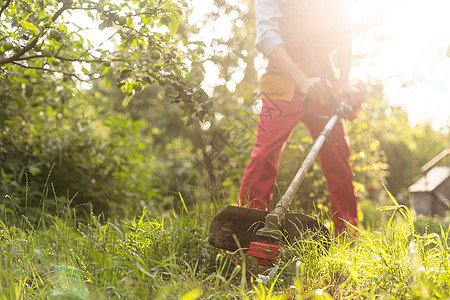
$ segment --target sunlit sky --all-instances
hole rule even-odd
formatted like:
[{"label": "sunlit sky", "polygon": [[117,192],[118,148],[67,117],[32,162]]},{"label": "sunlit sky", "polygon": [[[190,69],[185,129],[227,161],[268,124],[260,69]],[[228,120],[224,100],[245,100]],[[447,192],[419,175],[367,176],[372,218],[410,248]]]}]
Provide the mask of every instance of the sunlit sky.
[{"label": "sunlit sky", "polygon": [[[367,1],[350,11],[356,24],[364,23],[364,19],[370,18],[378,13],[382,21],[382,26],[389,34],[389,40],[380,44],[378,49],[379,55],[373,58],[372,64],[364,65],[353,71],[361,76],[368,76],[382,80],[385,86],[386,100],[393,104],[402,105],[406,108],[412,121],[432,120],[435,128],[447,126],[450,115],[450,57],[445,56],[450,45],[450,0],[431,0],[427,1],[415,0],[380,0],[378,1]],[[441,84],[436,84],[437,73],[448,70],[445,81]],[[355,52],[365,48],[364,42],[354,44]],[[425,66],[428,70],[419,72],[418,69]],[[440,54],[439,58],[435,57]]]},{"label": "sunlit sky", "polygon": [[[408,112],[411,121],[431,120],[436,129],[449,126],[450,108],[450,71],[443,84],[436,84],[437,73],[450,68],[450,58],[445,55],[450,44],[450,0],[379,0],[375,1],[361,0],[357,4],[352,6],[349,11],[356,26],[367,26],[374,19],[380,22],[369,31],[373,37],[388,32],[388,38],[383,38],[383,42],[376,45],[367,43],[364,39],[355,40],[353,47],[355,54],[363,54],[372,52],[372,56],[365,60],[363,64],[352,69],[352,76],[371,81],[378,79],[384,83],[385,89],[385,101],[395,105],[402,105]],[[211,29],[203,28],[202,37],[208,44],[212,36],[225,35],[230,33],[230,29],[224,17],[220,24]],[[207,12],[214,9],[213,0],[194,0],[194,13],[190,20],[194,22]],[[210,75],[206,78],[218,79],[213,68],[209,68]],[[439,59],[433,60],[440,50],[442,54]],[[418,72],[417,69],[426,66],[428,70]],[[230,2],[239,2],[236,0],[231,0]]]}]

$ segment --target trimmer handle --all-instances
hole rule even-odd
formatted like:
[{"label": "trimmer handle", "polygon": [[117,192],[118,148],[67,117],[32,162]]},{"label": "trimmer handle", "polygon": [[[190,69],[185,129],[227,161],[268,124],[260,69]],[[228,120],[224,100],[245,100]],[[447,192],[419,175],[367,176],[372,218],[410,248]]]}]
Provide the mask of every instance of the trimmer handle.
[{"label": "trimmer handle", "polygon": [[335,103],[335,109],[331,115],[330,116],[326,115],[323,115],[313,110],[310,106],[312,99],[305,97],[304,98],[302,102],[304,107],[315,116],[321,119],[326,120],[327,120],[332,116],[337,114],[339,117],[344,118],[350,113],[352,113],[352,109],[347,103],[344,99],[343,101],[338,101],[336,97],[334,97]]},{"label": "trimmer handle", "polygon": [[312,109],[310,106],[312,99],[308,98],[309,97],[304,97],[302,102],[304,107],[315,116],[319,118],[324,120],[328,120],[329,118],[329,116],[324,115],[320,114]]}]

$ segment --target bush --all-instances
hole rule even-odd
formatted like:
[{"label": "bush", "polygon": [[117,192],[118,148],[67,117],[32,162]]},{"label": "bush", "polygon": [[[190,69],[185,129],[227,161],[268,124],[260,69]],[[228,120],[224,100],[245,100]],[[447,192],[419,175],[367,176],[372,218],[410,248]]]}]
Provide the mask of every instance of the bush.
[{"label": "bush", "polygon": [[[74,83],[67,78],[49,77],[32,78],[30,84],[20,84],[20,74],[17,78],[0,81],[0,97],[5,100],[0,103],[0,119],[4,125],[0,139],[0,168],[4,191],[8,198],[2,204],[3,208],[14,212],[19,216],[25,214],[31,217],[44,207],[45,212],[53,215],[68,202],[80,212],[88,215],[91,207],[96,214],[103,213],[107,216],[125,216],[141,209],[143,205],[149,208],[156,215],[171,206],[179,191],[189,192],[179,188],[191,175],[193,166],[189,151],[179,151],[189,149],[189,144],[184,143],[181,138],[175,138],[161,151],[152,145],[153,136],[144,136],[142,132],[152,126],[141,120],[134,121],[118,113],[100,114],[107,102],[99,93],[87,93],[74,89]],[[43,85],[47,88],[33,88]]]}]

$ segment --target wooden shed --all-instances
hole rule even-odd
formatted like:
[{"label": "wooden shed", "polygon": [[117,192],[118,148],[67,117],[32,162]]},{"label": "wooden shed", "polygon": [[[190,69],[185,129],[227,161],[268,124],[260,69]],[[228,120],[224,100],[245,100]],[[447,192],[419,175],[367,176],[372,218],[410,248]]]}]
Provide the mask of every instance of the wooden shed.
[{"label": "wooden shed", "polygon": [[408,189],[413,198],[415,210],[417,214],[428,215],[443,215],[448,210],[450,210],[450,166],[440,166],[432,167],[440,160],[450,153],[450,149],[447,149],[421,168],[425,175],[412,185]]}]

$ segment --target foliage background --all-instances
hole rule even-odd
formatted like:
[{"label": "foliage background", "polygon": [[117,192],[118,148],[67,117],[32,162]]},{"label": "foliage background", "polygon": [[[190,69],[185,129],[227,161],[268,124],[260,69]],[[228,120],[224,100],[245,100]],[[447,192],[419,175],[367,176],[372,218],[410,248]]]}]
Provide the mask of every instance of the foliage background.
[{"label": "foliage background", "polygon": [[[165,214],[170,207],[181,209],[180,194],[188,205],[198,202],[210,206],[236,203],[237,189],[254,141],[257,104],[254,99],[260,56],[254,49],[255,31],[252,2],[215,1],[215,9],[204,19],[193,25],[186,20],[192,3],[181,1],[154,1],[146,2],[74,1],[4,1],[1,11],[0,60],[0,119],[1,123],[0,156],[3,191],[6,196],[1,201],[2,214],[19,216],[43,208],[51,215],[68,202],[82,214],[94,213],[117,217],[132,217],[145,205],[153,215]],[[427,123],[410,125],[406,111],[399,107],[392,107],[383,101],[383,86],[378,80],[368,81],[370,93],[359,118],[348,125],[352,146],[351,161],[355,171],[355,184],[362,201],[383,202],[383,182],[402,203],[409,204],[407,187],[420,177],[419,167],[449,145],[448,131],[436,131]],[[275,192],[275,200],[280,197],[308,152],[312,141],[300,123],[286,147]],[[328,209],[326,186],[319,165],[315,164],[298,194],[292,209],[318,215],[326,214]],[[214,37],[207,46],[199,39],[201,29],[215,24],[225,16],[231,23],[231,35]],[[105,43],[98,45],[84,37],[86,28],[76,20],[80,15],[93,21],[106,34]],[[218,79],[212,84],[214,88],[204,92],[204,63],[218,69]],[[364,64],[364,56],[359,56],[355,63]]]}]

